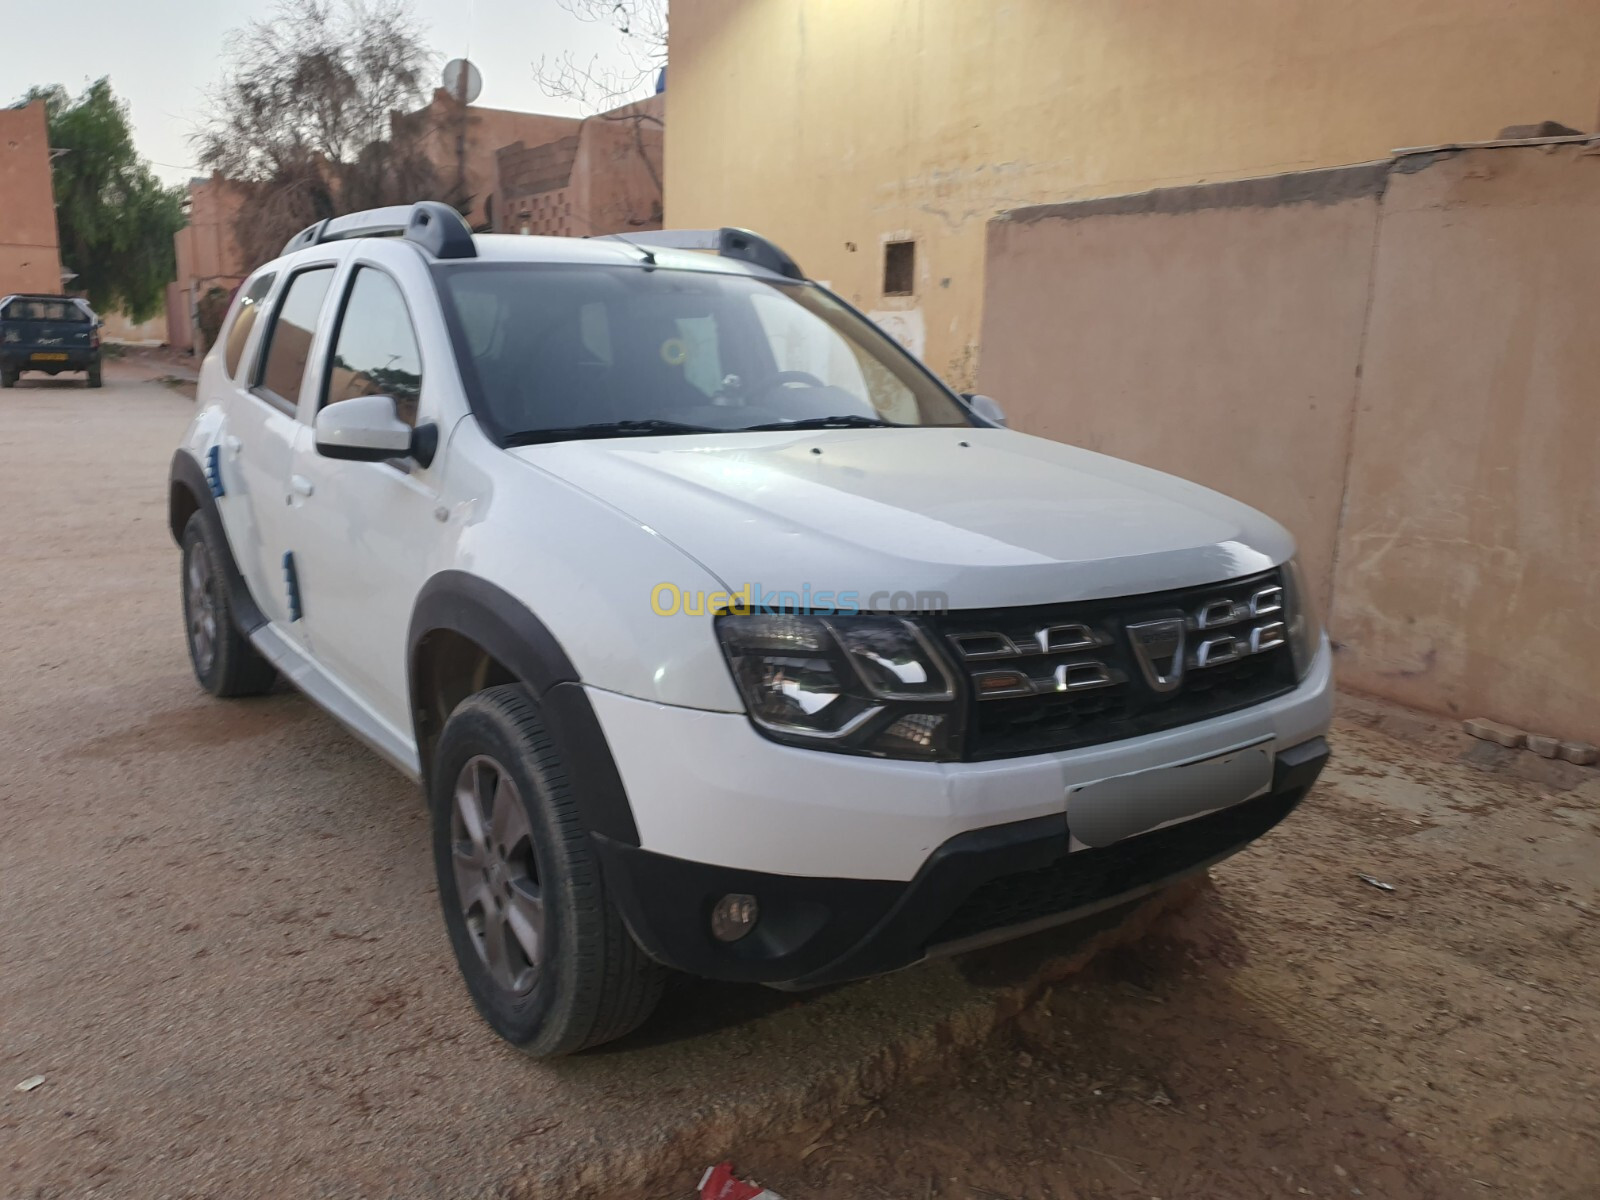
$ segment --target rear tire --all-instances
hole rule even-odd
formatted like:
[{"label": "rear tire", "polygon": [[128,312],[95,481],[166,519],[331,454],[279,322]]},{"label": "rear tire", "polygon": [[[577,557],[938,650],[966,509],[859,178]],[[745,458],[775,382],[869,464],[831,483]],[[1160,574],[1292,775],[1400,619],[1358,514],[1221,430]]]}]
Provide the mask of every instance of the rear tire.
[{"label": "rear tire", "polygon": [[4,368],[0,368],[0,388],[9,388],[13,387],[17,379],[19,373]]},{"label": "rear tire", "polygon": [[271,689],[277,673],[236,625],[221,564],[225,550],[216,521],[202,510],[190,517],[182,539],[182,568],[181,581],[186,639],[195,676],[200,685],[214,696],[228,698],[261,694]]},{"label": "rear tire", "polygon": [[479,1013],[500,1036],[534,1058],[573,1053],[623,1036],[641,1025],[657,1007],[666,973],[639,949],[607,896],[598,860],[579,813],[559,748],[542,722],[537,704],[525,687],[508,685],[482,691],[464,701],[447,720],[434,757],[430,789],[436,873],[446,926],[466,986]]},{"label": "rear tire", "polygon": [[86,384],[88,388],[98,389],[102,387],[101,365],[97,363],[88,368]]}]

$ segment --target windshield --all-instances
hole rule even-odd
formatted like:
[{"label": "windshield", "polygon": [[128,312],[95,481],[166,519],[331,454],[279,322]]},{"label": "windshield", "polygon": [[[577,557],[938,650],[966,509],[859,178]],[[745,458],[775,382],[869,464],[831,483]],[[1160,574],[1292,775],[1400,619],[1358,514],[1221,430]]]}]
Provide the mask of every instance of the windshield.
[{"label": "windshield", "polygon": [[464,375],[478,415],[494,438],[508,443],[645,433],[722,432],[789,426],[971,425],[963,406],[880,331],[817,287],[715,273],[641,267],[519,263],[451,265],[438,271]]}]

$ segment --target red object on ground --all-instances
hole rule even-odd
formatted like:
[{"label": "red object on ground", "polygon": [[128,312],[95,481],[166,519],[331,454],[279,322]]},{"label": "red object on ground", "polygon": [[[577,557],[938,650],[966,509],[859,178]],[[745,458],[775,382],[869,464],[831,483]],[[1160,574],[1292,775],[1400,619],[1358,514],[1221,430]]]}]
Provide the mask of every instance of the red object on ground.
[{"label": "red object on ground", "polygon": [[736,1178],[732,1162],[725,1161],[707,1169],[699,1185],[699,1200],[782,1200],[778,1195],[752,1182]]}]

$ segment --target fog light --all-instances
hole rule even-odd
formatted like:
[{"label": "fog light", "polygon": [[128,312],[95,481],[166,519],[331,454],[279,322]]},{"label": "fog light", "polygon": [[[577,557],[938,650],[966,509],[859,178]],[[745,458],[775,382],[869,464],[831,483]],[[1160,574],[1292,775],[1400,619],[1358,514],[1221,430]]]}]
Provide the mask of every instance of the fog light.
[{"label": "fog light", "polygon": [[759,917],[759,909],[755,897],[745,894],[727,894],[714,905],[711,917],[712,934],[719,940],[725,942],[737,941],[752,931]]}]

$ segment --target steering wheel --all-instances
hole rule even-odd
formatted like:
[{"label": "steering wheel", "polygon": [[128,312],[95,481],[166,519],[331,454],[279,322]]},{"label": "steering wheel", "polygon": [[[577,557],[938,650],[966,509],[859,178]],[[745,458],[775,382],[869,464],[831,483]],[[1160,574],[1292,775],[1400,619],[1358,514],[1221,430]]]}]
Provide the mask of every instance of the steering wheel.
[{"label": "steering wheel", "polygon": [[820,389],[828,386],[823,380],[808,372],[796,370],[780,370],[761,380],[759,385],[751,387],[744,393],[748,402],[767,395],[776,390],[791,384]]},{"label": "steering wheel", "polygon": [[800,384],[815,388],[823,388],[828,386],[824,381],[809,372],[794,370],[780,370],[762,381],[757,393],[762,394],[787,384]]}]

